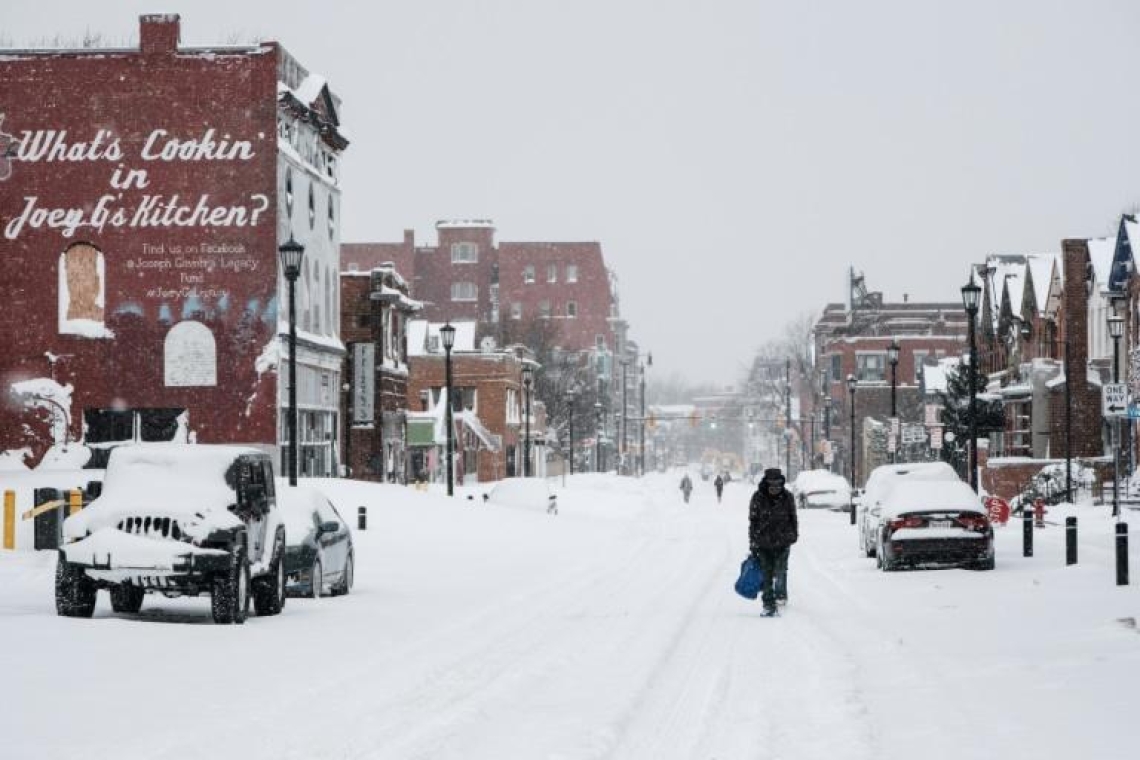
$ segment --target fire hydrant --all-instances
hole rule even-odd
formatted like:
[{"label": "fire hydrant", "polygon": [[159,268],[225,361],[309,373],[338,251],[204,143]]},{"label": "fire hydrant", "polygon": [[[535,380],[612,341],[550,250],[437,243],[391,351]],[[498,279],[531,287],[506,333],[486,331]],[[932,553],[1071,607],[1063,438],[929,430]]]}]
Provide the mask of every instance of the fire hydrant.
[{"label": "fire hydrant", "polygon": [[1044,502],[1042,498],[1038,497],[1034,501],[1033,507],[1034,511],[1035,527],[1040,528],[1045,528],[1044,517],[1046,512]]}]

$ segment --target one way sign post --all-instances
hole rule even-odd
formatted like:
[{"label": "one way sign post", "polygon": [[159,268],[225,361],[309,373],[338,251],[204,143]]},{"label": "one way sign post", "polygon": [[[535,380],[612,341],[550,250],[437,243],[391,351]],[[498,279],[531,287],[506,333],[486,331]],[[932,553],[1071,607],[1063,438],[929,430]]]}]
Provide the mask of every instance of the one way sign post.
[{"label": "one way sign post", "polygon": [[1102,415],[1107,418],[1127,416],[1128,405],[1126,384],[1121,383],[1112,383],[1103,385],[1102,396]]}]

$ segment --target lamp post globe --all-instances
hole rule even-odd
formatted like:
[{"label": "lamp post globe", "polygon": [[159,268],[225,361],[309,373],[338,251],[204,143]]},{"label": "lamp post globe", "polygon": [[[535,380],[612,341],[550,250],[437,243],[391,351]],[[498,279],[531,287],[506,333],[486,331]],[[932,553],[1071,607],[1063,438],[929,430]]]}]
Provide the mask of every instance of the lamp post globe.
[{"label": "lamp post globe", "polygon": [[452,396],[452,366],[451,353],[454,343],[456,329],[448,322],[439,331],[441,342],[445,351],[445,385],[446,407],[445,412],[446,446],[447,490],[448,496],[454,496],[454,436],[453,413],[454,404]]},{"label": "lamp post globe", "polygon": [[288,477],[290,486],[297,486],[298,435],[297,408],[296,351],[296,321],[295,284],[300,274],[305,249],[290,236],[289,240],[278,248],[283,274],[288,282],[289,347],[288,398],[288,432],[289,438],[288,461]]}]

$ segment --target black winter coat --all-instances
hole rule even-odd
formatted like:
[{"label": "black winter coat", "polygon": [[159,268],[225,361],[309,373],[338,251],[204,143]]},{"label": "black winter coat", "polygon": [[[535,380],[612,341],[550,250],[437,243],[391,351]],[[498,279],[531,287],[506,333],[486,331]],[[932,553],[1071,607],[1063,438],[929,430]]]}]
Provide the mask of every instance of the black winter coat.
[{"label": "black winter coat", "polygon": [[750,550],[754,553],[759,549],[777,549],[793,545],[798,539],[798,519],[794,499],[789,491],[785,489],[779,496],[773,497],[762,488],[754,493],[750,502],[749,519],[749,528]]}]

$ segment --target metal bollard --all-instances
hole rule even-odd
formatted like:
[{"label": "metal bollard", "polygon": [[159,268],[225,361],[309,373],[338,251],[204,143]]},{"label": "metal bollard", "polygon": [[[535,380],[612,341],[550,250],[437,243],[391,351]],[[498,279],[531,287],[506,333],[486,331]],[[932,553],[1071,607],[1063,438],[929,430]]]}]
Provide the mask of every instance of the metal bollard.
[{"label": "metal bollard", "polygon": [[15,513],[16,495],[14,490],[6,490],[4,493],[3,512],[3,548],[9,550],[15,549]]},{"label": "metal bollard", "polygon": [[1027,506],[1023,506],[1023,557],[1033,557],[1033,544],[1034,512]]},{"label": "metal bollard", "polygon": [[366,530],[367,526],[367,508],[364,506],[358,506],[358,530]]},{"label": "metal bollard", "polygon": [[852,501],[850,508],[850,524],[855,526],[856,522],[856,507],[854,502]]},{"label": "metal bollard", "polygon": [[1128,548],[1128,527],[1127,523],[1116,523],[1116,585],[1129,585]]},{"label": "metal bollard", "polygon": [[1077,517],[1072,516],[1066,517],[1066,565],[1072,565],[1077,564],[1078,560],[1077,543]]},{"label": "metal bollard", "polygon": [[68,516],[76,514],[82,509],[83,503],[82,501],[83,497],[82,491],[78,489],[74,489],[68,492]]}]

